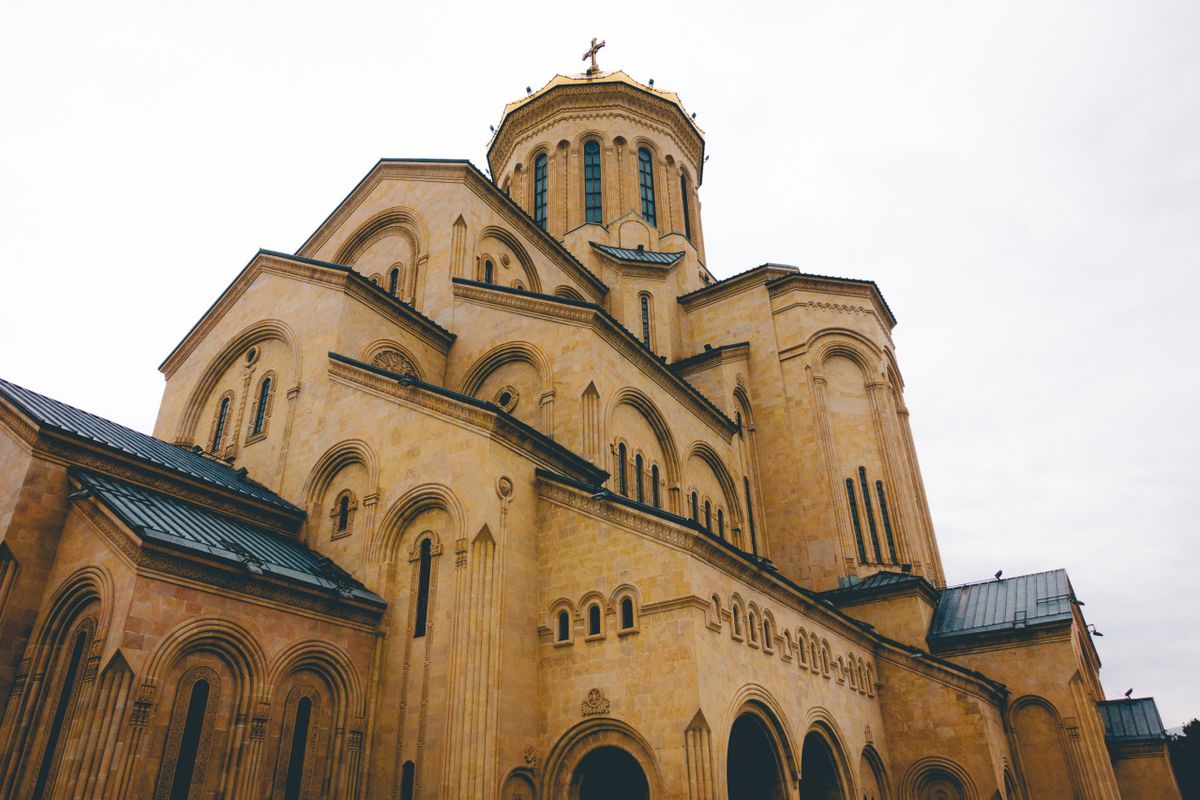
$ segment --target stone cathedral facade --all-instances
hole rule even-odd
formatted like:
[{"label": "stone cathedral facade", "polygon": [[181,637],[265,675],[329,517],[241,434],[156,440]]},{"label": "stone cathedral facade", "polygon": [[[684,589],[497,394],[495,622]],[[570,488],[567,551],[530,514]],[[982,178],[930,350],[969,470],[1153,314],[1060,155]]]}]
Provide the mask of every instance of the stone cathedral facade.
[{"label": "stone cathedral facade", "polygon": [[766,263],[717,281],[708,270],[698,188],[704,178],[705,138],[676,95],[599,69],[555,80],[506,107],[488,149],[489,176],[465,161],[380,160],[294,254],[259,251],[161,364],[166,386],[152,437],[0,380],[0,796],[7,798],[285,798],[748,800],[1177,798],[1153,699],[1105,700],[1090,631],[1063,570],[948,587],[921,478],[893,342],[894,313],[873,281],[808,275],[793,267]]}]

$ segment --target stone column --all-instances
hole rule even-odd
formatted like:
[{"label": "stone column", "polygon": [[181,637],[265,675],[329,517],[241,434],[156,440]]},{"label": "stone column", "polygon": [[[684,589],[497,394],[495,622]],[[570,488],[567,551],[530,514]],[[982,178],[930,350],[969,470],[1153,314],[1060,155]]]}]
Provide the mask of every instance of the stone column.
[{"label": "stone column", "polygon": [[702,711],[698,710],[685,732],[685,745],[688,779],[688,800],[716,800],[717,795],[715,777],[713,773],[713,761],[711,741],[711,731]]}]

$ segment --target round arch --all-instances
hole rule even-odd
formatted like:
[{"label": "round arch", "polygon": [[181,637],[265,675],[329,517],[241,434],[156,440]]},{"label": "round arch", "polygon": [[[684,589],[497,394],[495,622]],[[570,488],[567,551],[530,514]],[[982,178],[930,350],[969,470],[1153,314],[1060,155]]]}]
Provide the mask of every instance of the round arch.
[{"label": "round arch", "polygon": [[689,446],[684,461],[686,465],[693,455],[706,464],[713,472],[726,498],[726,503],[730,510],[732,517],[731,523],[735,526],[740,527],[744,525],[745,520],[737,486],[721,458],[709,443],[702,441],[695,441]]},{"label": "round arch", "polygon": [[388,339],[379,339],[372,342],[363,350],[362,361],[398,372],[404,371],[384,362],[396,359],[397,354],[405,364],[400,365],[405,369],[411,368],[412,372],[418,380],[425,381],[425,372],[419,361],[407,347],[394,340]]},{"label": "round arch", "polygon": [[643,736],[625,722],[609,717],[600,717],[583,721],[566,731],[558,740],[547,757],[543,778],[542,797],[578,800],[578,785],[573,785],[579,768],[588,755],[600,749],[614,748],[625,753],[637,764],[648,783],[648,800],[660,800],[666,793],[664,782],[652,748]]},{"label": "round arch", "polygon": [[322,676],[335,694],[336,707],[340,710],[341,724],[344,724],[346,715],[363,716],[366,711],[361,679],[356,666],[344,650],[329,641],[307,640],[293,644],[277,655],[268,668],[266,682],[268,696],[272,695],[277,686],[290,675],[301,670],[309,670]]},{"label": "round arch", "polygon": [[503,228],[495,226],[487,226],[481,230],[477,236],[475,247],[475,253],[481,252],[484,241],[488,238],[493,238],[499,241],[512,251],[523,271],[529,291],[535,293],[542,293],[542,286],[540,278],[531,258],[526,249],[512,233]]},{"label": "round arch", "polygon": [[448,540],[453,541],[462,536],[465,529],[465,512],[456,495],[445,485],[434,483],[427,483],[411,488],[388,509],[372,533],[367,549],[367,562],[377,562],[391,560],[396,553],[400,536],[409,522],[419,514],[427,510],[443,509],[451,516],[453,530],[449,532]]},{"label": "round arch", "polygon": [[182,623],[166,635],[147,663],[145,683],[158,687],[177,662],[186,655],[198,652],[212,653],[223,660],[237,679],[235,707],[244,714],[255,697],[262,696],[266,660],[262,649],[256,638],[250,631],[233,621],[212,617],[200,617]]},{"label": "round arch", "polygon": [[856,784],[853,772],[842,743],[843,738],[832,717],[825,709],[818,707],[809,712],[810,723],[805,735],[802,748],[801,767],[800,800],[833,800],[837,798],[850,798],[854,796]]},{"label": "round arch", "polygon": [[338,249],[332,261],[338,264],[353,266],[356,260],[368,247],[388,235],[402,235],[410,239],[414,255],[414,263],[419,263],[426,255],[425,246],[429,240],[428,229],[419,213],[407,207],[397,207],[378,213],[359,226]]},{"label": "round arch", "polygon": [[948,783],[960,793],[962,800],[978,800],[978,792],[968,773],[955,762],[947,758],[936,756],[930,756],[914,762],[905,773],[900,785],[900,796],[906,800],[924,800],[922,792],[928,790],[932,784],[940,780]]},{"label": "round arch", "polygon": [[236,360],[251,346],[272,339],[283,341],[291,351],[290,373],[292,380],[299,384],[301,372],[301,352],[295,332],[285,323],[276,319],[268,319],[256,323],[244,329],[232,338],[210,362],[202,374],[191,394],[176,431],[175,439],[177,444],[194,444],[197,425],[205,402],[215,388],[218,380]]},{"label": "round arch", "polygon": [[538,373],[542,386],[543,393],[554,390],[554,377],[551,362],[540,349],[532,343],[524,341],[513,341],[496,346],[475,361],[465,374],[459,392],[473,398],[489,375],[504,364],[522,362],[530,364]]},{"label": "round arch", "polygon": [[664,417],[652,400],[641,390],[630,387],[625,387],[615,392],[609,402],[605,417],[605,428],[611,438],[614,414],[621,405],[626,404],[631,406],[640,413],[653,430],[664,455],[665,478],[668,485],[668,495],[672,488],[678,488],[681,484],[681,470],[677,446],[671,430]]}]

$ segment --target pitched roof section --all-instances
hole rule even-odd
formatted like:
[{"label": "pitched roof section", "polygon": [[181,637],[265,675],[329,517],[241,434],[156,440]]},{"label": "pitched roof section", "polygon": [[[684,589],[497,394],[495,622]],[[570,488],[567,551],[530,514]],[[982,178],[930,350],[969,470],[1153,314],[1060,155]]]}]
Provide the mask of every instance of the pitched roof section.
[{"label": "pitched roof section", "polygon": [[1167,735],[1153,697],[1132,699],[1098,701],[1097,706],[1105,728],[1106,739],[1111,742],[1124,742],[1158,740],[1165,740]]},{"label": "pitched roof section", "polygon": [[613,247],[596,242],[588,242],[591,246],[604,254],[621,261],[643,264],[673,265],[685,255],[685,251],[667,252]]},{"label": "pitched roof section", "polygon": [[137,535],[144,540],[211,556],[220,561],[240,565],[251,571],[332,591],[380,606],[386,605],[384,601],[330,561],[292,539],[276,532],[233,519],[162,493],[152,491],[103,475],[76,469],[71,474]]},{"label": "pitched roof section", "polygon": [[943,589],[930,629],[930,639],[944,639],[995,631],[1012,630],[1071,619],[1073,594],[1065,569],[951,587]]},{"label": "pitched roof section", "polygon": [[232,467],[193,451],[176,446],[24,388],[0,378],[0,396],[6,398],[38,424],[128,455],[186,476],[299,515],[301,510]]}]

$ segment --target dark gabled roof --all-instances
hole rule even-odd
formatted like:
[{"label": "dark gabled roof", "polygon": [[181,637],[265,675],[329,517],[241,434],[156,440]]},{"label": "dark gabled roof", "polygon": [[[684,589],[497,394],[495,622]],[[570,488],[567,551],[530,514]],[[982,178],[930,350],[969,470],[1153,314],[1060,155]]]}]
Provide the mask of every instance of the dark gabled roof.
[{"label": "dark gabled roof", "polygon": [[1165,740],[1167,735],[1154,699],[1149,697],[1143,698],[1099,701],[1097,706],[1104,725],[1107,740],[1114,743],[1140,741]]},{"label": "dark gabled roof", "polygon": [[225,516],[166,494],[153,491],[107,476],[72,468],[71,474],[140,538],[175,548],[203,554],[224,562],[240,565],[255,572],[332,591],[381,606],[386,605],[382,599],[324,557],[282,534]]},{"label": "dark gabled roof", "polygon": [[844,593],[860,592],[883,587],[913,583],[919,583],[924,581],[923,577],[910,573],[904,573],[884,570],[833,591]]},{"label": "dark gabled roof", "polygon": [[933,640],[997,631],[1011,630],[1072,619],[1072,590],[1065,570],[1059,569],[1033,574],[950,587],[943,590],[932,622],[929,637]]},{"label": "dark gabled roof", "polygon": [[923,594],[933,606],[937,604],[938,591],[924,578],[916,574],[883,570],[835,589],[822,592],[822,596],[839,605],[854,605],[858,603],[905,593],[915,590]]},{"label": "dark gabled roof", "polygon": [[0,395],[11,402],[43,428],[50,428],[76,438],[85,440],[218,487],[296,514],[302,514],[301,510],[232,467],[196,452],[179,447],[60,402],[7,381],[0,379]]},{"label": "dark gabled roof", "polygon": [[641,249],[633,249],[614,247],[595,242],[588,242],[592,247],[613,258],[622,261],[645,264],[671,265],[675,263],[685,255],[685,251],[669,252],[664,252]]}]

